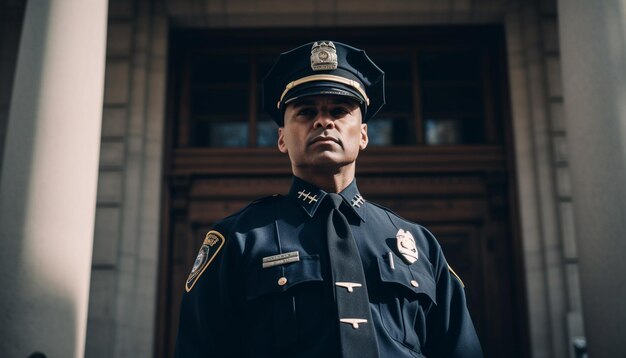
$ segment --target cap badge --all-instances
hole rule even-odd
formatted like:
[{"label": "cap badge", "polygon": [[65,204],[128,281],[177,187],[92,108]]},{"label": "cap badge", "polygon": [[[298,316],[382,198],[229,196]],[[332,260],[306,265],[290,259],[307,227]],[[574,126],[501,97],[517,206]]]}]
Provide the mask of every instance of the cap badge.
[{"label": "cap badge", "polygon": [[412,235],[409,231],[405,231],[401,229],[396,233],[397,245],[398,249],[404,260],[409,264],[414,263],[418,258],[418,252],[416,246],[415,241]]},{"label": "cap badge", "polygon": [[328,42],[315,42],[311,49],[311,67],[314,71],[325,70],[333,70],[337,68],[338,64],[337,59],[337,55],[335,46],[332,41]]}]

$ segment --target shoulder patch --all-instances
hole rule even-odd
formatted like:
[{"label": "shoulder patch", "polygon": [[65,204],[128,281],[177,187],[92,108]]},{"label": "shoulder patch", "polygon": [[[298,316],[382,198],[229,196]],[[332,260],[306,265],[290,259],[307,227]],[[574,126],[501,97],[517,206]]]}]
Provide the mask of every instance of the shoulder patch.
[{"label": "shoulder patch", "polygon": [[215,230],[211,230],[206,235],[202,245],[195,260],[192,270],[187,279],[185,286],[186,292],[190,292],[199,278],[216,256],[221,249],[225,242],[224,236]]},{"label": "shoulder patch", "polygon": [[456,277],[461,284],[464,289],[465,287],[465,286],[463,282],[456,272],[452,269],[450,265],[448,265],[448,268],[451,273]]}]

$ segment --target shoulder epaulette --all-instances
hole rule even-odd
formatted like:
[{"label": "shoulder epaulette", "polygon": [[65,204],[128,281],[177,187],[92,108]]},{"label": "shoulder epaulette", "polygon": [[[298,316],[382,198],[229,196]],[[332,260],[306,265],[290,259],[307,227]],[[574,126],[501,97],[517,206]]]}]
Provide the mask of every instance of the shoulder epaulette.
[{"label": "shoulder epaulette", "polygon": [[226,217],[225,217],[218,222],[229,221],[233,218],[236,217],[251,207],[262,203],[266,203],[272,200],[282,197],[282,195],[278,194],[275,194],[257,199],[249,203],[249,204],[230,215]]},{"label": "shoulder epaulette", "polygon": [[398,219],[404,222],[415,225],[419,225],[419,224],[412,222],[404,218],[392,210],[384,206],[373,202],[369,201],[367,202],[393,215]]},{"label": "shoulder epaulette", "polygon": [[282,197],[282,195],[278,194],[274,194],[272,195],[266,196],[255,200],[250,203],[246,208],[252,205],[254,205],[265,202],[270,200],[275,199]]}]

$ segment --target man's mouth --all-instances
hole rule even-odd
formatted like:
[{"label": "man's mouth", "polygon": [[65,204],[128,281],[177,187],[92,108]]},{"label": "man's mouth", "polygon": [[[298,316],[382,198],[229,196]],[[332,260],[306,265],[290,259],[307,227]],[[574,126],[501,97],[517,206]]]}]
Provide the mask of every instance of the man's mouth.
[{"label": "man's mouth", "polygon": [[308,141],[308,146],[312,145],[316,143],[335,143],[340,145],[341,147],[342,143],[339,139],[332,136],[322,135],[315,137]]}]

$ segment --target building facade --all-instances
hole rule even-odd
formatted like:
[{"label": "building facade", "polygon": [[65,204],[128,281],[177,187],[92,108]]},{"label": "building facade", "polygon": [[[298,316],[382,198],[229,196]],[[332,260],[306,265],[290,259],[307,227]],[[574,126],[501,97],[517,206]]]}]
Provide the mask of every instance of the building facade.
[{"label": "building facade", "polygon": [[[289,183],[289,162],[270,148],[272,136],[258,107],[258,82],[267,68],[267,56],[319,37],[352,40],[388,64],[388,112],[384,112],[376,139],[380,143],[363,156],[357,174],[365,194],[434,229],[450,252],[451,260],[469,280],[470,300],[489,356],[552,357],[577,357],[573,344],[585,339],[577,228],[585,225],[575,213],[579,200],[572,184],[570,138],[564,107],[567,80],[563,76],[562,11],[575,18],[577,6],[554,1],[480,0],[423,1],[321,0],[306,2],[255,0],[214,1],[210,0],[110,0],[101,15],[107,22],[101,133],[86,332],[82,338],[86,357],[168,357],[173,348],[178,305],[184,281],[203,233],[212,222],[257,197],[285,191]],[[17,71],[19,36],[27,31],[29,12],[41,5],[34,1],[5,1],[3,5],[2,79],[0,106],[0,144],[4,144],[3,177],[7,175],[11,130],[11,80]],[[216,111],[222,91],[246,101],[229,103],[222,112]],[[242,80],[230,77],[215,81],[215,72],[241,73],[240,68],[249,75]],[[467,106],[457,100],[452,104],[423,92],[462,96]],[[242,122],[239,127],[222,126],[213,117]]]}]

